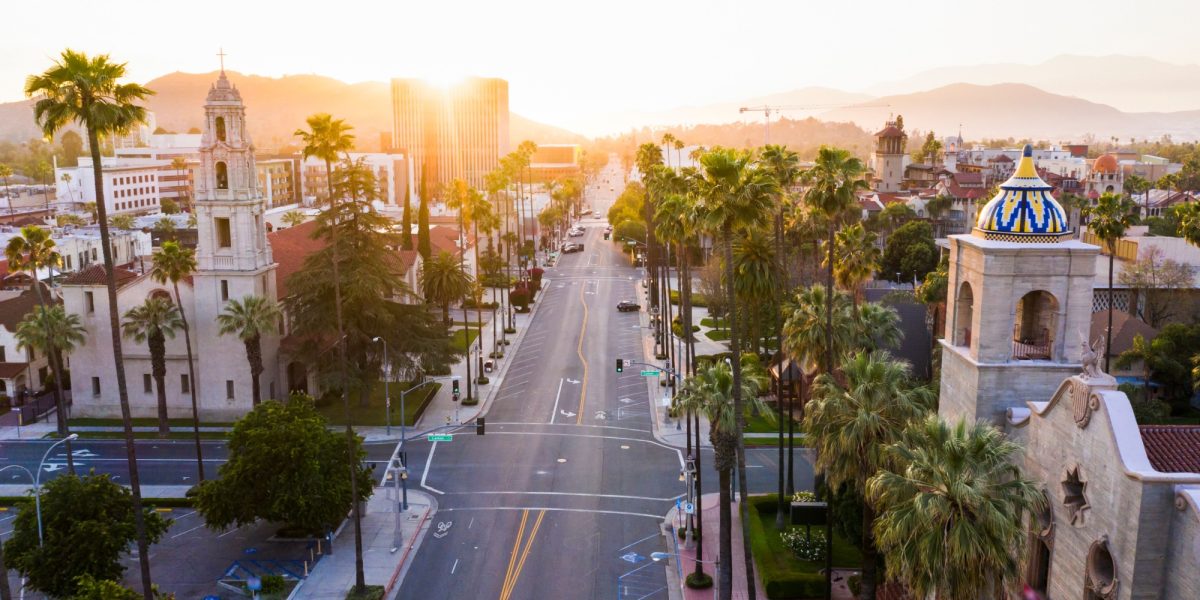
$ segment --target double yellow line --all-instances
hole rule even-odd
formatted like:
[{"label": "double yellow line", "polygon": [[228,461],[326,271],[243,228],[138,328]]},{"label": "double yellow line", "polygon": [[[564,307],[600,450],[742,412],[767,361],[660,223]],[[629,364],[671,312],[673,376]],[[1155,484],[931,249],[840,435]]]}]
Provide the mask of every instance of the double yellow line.
[{"label": "double yellow line", "polygon": [[527,509],[522,511],[522,516],[508,565],[499,600],[509,600],[526,561],[532,545],[545,515],[545,510],[540,511],[530,530],[529,536],[525,541],[524,549],[521,549],[521,543],[524,536],[525,526],[528,520],[529,510]]},{"label": "double yellow line", "polygon": [[[584,297],[584,293],[588,284],[586,282],[580,288],[580,302],[583,308],[583,316],[579,341],[577,347],[577,355],[583,366],[583,373],[581,394],[577,416],[577,424],[582,424],[587,393],[588,377],[588,363],[582,351],[582,347],[585,339],[588,319],[588,307]],[[596,284],[598,290],[598,280]]]}]

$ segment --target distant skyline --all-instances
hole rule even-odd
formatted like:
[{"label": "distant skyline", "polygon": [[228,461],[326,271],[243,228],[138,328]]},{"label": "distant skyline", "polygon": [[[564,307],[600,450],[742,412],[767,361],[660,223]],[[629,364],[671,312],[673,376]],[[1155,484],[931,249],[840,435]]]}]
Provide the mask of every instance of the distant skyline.
[{"label": "distant skyline", "polygon": [[[1196,64],[1200,48],[1191,26],[1200,19],[1200,3],[1174,0],[1138,5],[1107,0],[997,3],[860,1],[853,4],[747,0],[742,2],[614,0],[586,6],[546,0],[428,2],[415,4],[380,1],[263,3],[210,0],[198,5],[169,5],[133,0],[112,0],[100,6],[78,0],[61,0],[49,20],[44,5],[21,3],[5,6],[6,32],[0,39],[0,101],[21,100],[24,77],[47,68],[64,47],[109,55],[128,64],[130,78],[141,83],[173,71],[208,72],[218,68],[218,48],[226,51],[226,67],[243,73],[270,76],[311,73],[351,82],[418,76],[443,82],[474,75],[508,79],[512,111],[540,121],[586,131],[590,117],[629,110],[652,111],[753,97],[809,86],[859,91],[938,67],[996,63],[1039,63],[1063,54],[1143,56],[1176,64]],[[1118,107],[1127,110],[1152,108],[1156,91],[1147,88],[1145,106]]]}]

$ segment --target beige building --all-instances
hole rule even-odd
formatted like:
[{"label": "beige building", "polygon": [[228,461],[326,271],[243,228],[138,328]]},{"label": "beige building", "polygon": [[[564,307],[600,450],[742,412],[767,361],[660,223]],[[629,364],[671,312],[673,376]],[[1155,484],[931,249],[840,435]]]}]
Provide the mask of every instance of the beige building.
[{"label": "beige building", "polygon": [[939,413],[949,420],[982,420],[997,425],[1025,448],[1021,461],[1026,476],[1042,485],[1048,508],[1030,518],[1027,549],[1022,556],[1025,583],[1048,599],[1200,599],[1200,426],[1138,426],[1127,396],[1116,389],[1116,379],[1101,371],[1098,346],[1082,336],[1089,330],[1099,247],[1074,239],[1062,209],[1036,172],[1028,145],[1012,176],[983,208],[972,233],[950,236],[948,296]]},{"label": "beige building", "polygon": [[393,126],[393,143],[396,149],[410,158],[415,178],[419,181],[422,172],[431,191],[444,186],[454,179],[463,179],[475,188],[484,188],[484,176],[499,164],[499,158],[509,152],[509,114],[507,81],[496,78],[470,78],[446,89],[418,79],[392,79]]},{"label": "beige building", "polygon": [[874,172],[874,190],[885,193],[893,193],[901,191],[905,172],[905,150],[907,138],[907,134],[903,131],[902,124],[895,121],[888,121],[883,129],[875,134],[876,142],[876,147],[872,157],[872,165]]}]

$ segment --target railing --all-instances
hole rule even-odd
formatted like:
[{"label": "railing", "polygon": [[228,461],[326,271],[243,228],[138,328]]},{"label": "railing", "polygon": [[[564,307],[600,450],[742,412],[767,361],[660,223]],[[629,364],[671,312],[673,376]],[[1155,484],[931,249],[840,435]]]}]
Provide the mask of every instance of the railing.
[{"label": "railing", "polygon": [[1048,330],[1044,329],[1039,337],[1031,338],[1027,337],[1023,338],[1017,336],[1014,331],[1013,348],[1013,359],[1018,360],[1051,359],[1051,341],[1048,334]]}]

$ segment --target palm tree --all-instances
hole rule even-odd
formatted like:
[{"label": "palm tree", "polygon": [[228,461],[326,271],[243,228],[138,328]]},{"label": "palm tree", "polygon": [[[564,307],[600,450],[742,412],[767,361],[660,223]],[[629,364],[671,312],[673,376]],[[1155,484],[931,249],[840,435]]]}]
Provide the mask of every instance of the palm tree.
[{"label": "palm tree", "polygon": [[[49,306],[38,306],[20,322],[14,334],[18,341],[18,349],[28,348],[46,355],[52,366],[61,368],[63,354],[69,355],[77,345],[83,342],[86,331],[81,324],[79,316],[67,313],[61,304],[56,303]],[[55,371],[56,386],[61,398],[61,371]],[[59,419],[61,426],[65,429],[66,416]],[[73,459],[68,466],[73,470]]]},{"label": "palm tree", "polygon": [[[731,308],[735,306],[733,242],[735,233],[763,225],[768,216],[775,189],[775,181],[766,171],[752,168],[750,153],[726,148],[717,148],[700,157],[705,179],[704,218],[709,231],[720,234],[725,243],[724,252],[728,302]],[[734,416],[737,422],[736,435],[739,491],[743,498],[747,497],[743,432],[745,427],[741,378],[741,360],[737,319],[730,318],[730,344],[732,363]],[[750,548],[748,528],[742,528],[749,598],[755,599],[754,568]],[[749,522],[748,503],[742,502],[741,509],[743,523]]]},{"label": "palm tree", "polygon": [[190,336],[190,327],[182,303],[179,287],[179,282],[192,274],[197,267],[194,251],[183,247],[175,239],[162,242],[160,251],[154,255],[151,276],[154,280],[162,284],[171,283],[176,305],[181,307],[180,314],[188,362],[188,378],[193,417],[193,429],[199,481],[203,482],[205,478],[199,425],[197,400],[198,394],[198,381],[195,375],[193,351]]},{"label": "palm tree", "polygon": [[13,169],[9,165],[0,163],[0,178],[4,179],[5,192],[5,196],[8,201],[10,208],[10,214],[11,212],[11,198],[8,198],[9,194],[9,179],[13,174]]},{"label": "palm tree", "polygon": [[863,284],[873,276],[881,258],[881,251],[876,244],[877,234],[866,230],[861,222],[842,229],[835,234],[835,253],[837,257],[833,267],[835,281],[838,287],[850,293],[856,307],[861,297]]},{"label": "palm tree", "polygon": [[294,227],[303,224],[307,219],[303,212],[297,210],[293,210],[284,214],[281,218],[283,224],[289,227]]},{"label": "palm tree", "polygon": [[179,192],[178,198],[182,209],[189,213],[195,213],[191,201],[191,195],[189,190],[190,186],[187,160],[183,157],[174,157],[171,162],[171,168],[181,174],[183,190]]},{"label": "palm tree", "polygon": [[1136,365],[1141,365],[1143,377],[1143,398],[1150,400],[1150,382],[1152,370],[1160,364],[1171,359],[1174,354],[1174,346],[1166,336],[1157,337],[1147,341],[1140,333],[1134,337],[1131,347],[1116,357],[1115,366],[1119,369],[1128,369]]},{"label": "palm tree", "polygon": [[141,493],[123,359],[114,267],[103,185],[100,137],[124,133],[134,126],[145,121],[146,109],[136,104],[154,92],[137,84],[119,83],[125,75],[125,65],[111,61],[107,55],[92,57],[68,49],[63,52],[59,61],[42,74],[29,76],[24,89],[28,97],[39,97],[34,106],[35,119],[46,137],[51,137],[69,123],[78,122],[86,131],[92,162],[101,246],[106,274],[107,295],[114,363],[122,417],[138,545],[140,573],[145,600],[153,600],[152,581],[149,563],[149,548],[142,511]]},{"label": "palm tree", "polygon": [[1088,228],[1103,244],[1109,256],[1108,277],[1108,314],[1104,362],[1104,370],[1108,371],[1111,352],[1113,309],[1113,275],[1117,241],[1123,237],[1127,227],[1133,223],[1133,203],[1126,197],[1105,193],[1098,200],[1096,205],[1086,209],[1084,214],[1088,219]]},{"label": "palm tree", "polygon": [[167,337],[174,338],[175,332],[184,326],[179,308],[167,298],[160,296],[153,296],[146,299],[144,303],[129,310],[124,314],[123,332],[126,337],[140,344],[147,344],[151,357],[152,375],[156,385],[158,409],[159,436],[165,438],[170,434],[165,382],[166,369],[165,346]]},{"label": "palm tree", "polygon": [[901,342],[903,335],[899,324],[900,320],[897,310],[879,303],[867,302],[856,307],[853,312],[854,334],[852,340],[852,348],[856,351],[866,351],[870,352],[894,348]]},{"label": "palm tree", "polygon": [[[748,368],[738,382],[729,364],[720,361],[698,370],[694,376],[686,380],[680,394],[681,404],[685,409],[705,415],[710,423],[710,438],[714,453],[714,466],[719,476],[720,528],[719,596],[724,600],[732,596],[732,556],[731,471],[737,463],[739,442],[746,414],[739,414],[738,396],[748,397],[754,409],[770,416],[770,409],[756,397],[758,392],[766,387],[766,377],[760,368]],[[753,586],[753,573],[747,573],[749,586]],[[702,555],[702,544],[697,550],[697,557]],[[698,569],[696,578],[704,574]],[[743,520],[747,513],[743,509]]]},{"label": "palm tree", "polygon": [[[821,146],[814,166],[803,174],[802,179],[810,186],[805,195],[805,201],[813,210],[821,214],[827,222],[827,264],[826,297],[833,297],[835,238],[836,221],[856,200],[856,193],[868,187],[864,178],[865,168],[862,162],[844,149]],[[824,371],[830,375],[834,370],[833,317],[833,303],[826,304],[826,354],[824,358]]]},{"label": "palm tree", "polygon": [[112,228],[124,230],[130,230],[134,229],[135,222],[133,216],[128,214],[121,214],[109,217],[109,226]]},{"label": "palm tree", "polygon": [[262,335],[278,331],[281,314],[279,308],[275,302],[263,296],[249,295],[240,300],[232,299],[226,305],[224,310],[217,317],[220,335],[236,335],[244,344],[250,369],[252,386],[252,406],[257,407],[261,401],[260,376],[264,369],[262,358],[261,343]]},{"label": "palm tree", "polygon": [[[893,359],[885,353],[860,352],[846,359],[841,368],[844,384],[828,374],[819,375],[814,385],[813,398],[805,411],[804,428],[816,452],[814,467],[824,474],[831,490],[847,486],[860,495],[865,491],[867,479],[889,464],[884,447],[897,439],[905,427],[922,416],[928,395],[924,388],[913,388],[908,384],[909,368],[907,363]],[[861,598],[875,599],[877,558],[872,528],[875,516],[870,503],[863,506],[863,560]]]},{"label": "palm tree", "polygon": [[1021,557],[1027,532],[1023,525],[1026,514],[1042,509],[1046,498],[1034,482],[1024,477],[1015,462],[1024,450],[992,425],[961,421],[950,425],[932,414],[922,421],[911,424],[899,440],[887,449],[883,469],[867,481],[868,503],[881,511],[871,530],[886,561],[888,578],[904,583],[913,597],[952,600],[974,600],[981,597],[995,597],[1000,590],[1012,589],[1019,581]]},{"label": "palm tree", "polygon": [[[325,165],[329,207],[330,214],[336,214],[337,200],[335,196],[332,165],[342,153],[347,155],[354,145],[354,136],[348,132],[353,128],[341,119],[335,119],[327,113],[317,113],[307,119],[309,130],[296,130],[295,135],[301,138],[304,145],[302,153],[304,158],[314,157],[324,161]],[[337,235],[338,227],[329,227],[336,322],[338,338],[337,342],[341,381],[349,382],[347,357],[345,344],[346,338],[343,318]],[[352,510],[355,529],[355,591],[361,595],[365,589],[361,526],[361,502],[355,501]],[[353,461],[356,456],[354,435],[349,401],[349,386],[344,384],[341,389],[346,423],[346,435],[349,459]],[[357,469],[355,464],[348,464],[352,498],[359,499]]]},{"label": "palm tree", "polygon": [[469,274],[462,269],[458,260],[448,252],[442,251],[421,265],[421,273],[422,291],[427,301],[442,307],[443,320],[447,325],[451,324],[449,313],[449,306],[453,303],[460,300],[470,292],[473,281]]}]

